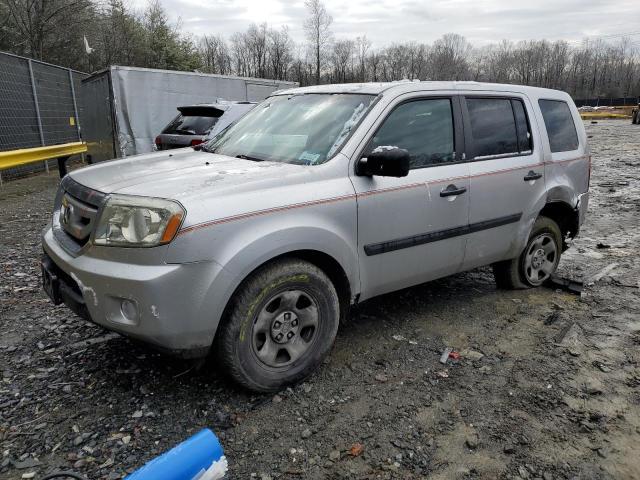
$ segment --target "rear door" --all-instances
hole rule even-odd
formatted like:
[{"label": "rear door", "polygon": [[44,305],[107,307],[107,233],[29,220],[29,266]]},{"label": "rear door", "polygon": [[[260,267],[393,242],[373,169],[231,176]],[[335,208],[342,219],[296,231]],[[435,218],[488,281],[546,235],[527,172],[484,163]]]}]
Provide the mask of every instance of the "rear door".
[{"label": "rear door", "polygon": [[486,94],[479,95],[467,94],[462,101],[470,179],[469,233],[464,268],[468,269],[516,256],[520,253],[522,238],[526,237],[545,200],[544,166],[540,138],[533,122],[532,107],[528,99],[522,95]]},{"label": "rear door", "polygon": [[465,246],[464,229],[467,225],[469,204],[468,165],[462,161],[463,139],[458,97],[452,96],[425,97],[411,94],[399,98],[388,107],[373,127],[373,132],[363,143],[359,157],[365,157],[376,148],[397,147],[408,150],[411,156],[411,169],[407,177],[399,178],[375,176],[371,177],[352,175],[358,203],[358,243],[361,275],[362,299],[453,273],[461,268]]}]

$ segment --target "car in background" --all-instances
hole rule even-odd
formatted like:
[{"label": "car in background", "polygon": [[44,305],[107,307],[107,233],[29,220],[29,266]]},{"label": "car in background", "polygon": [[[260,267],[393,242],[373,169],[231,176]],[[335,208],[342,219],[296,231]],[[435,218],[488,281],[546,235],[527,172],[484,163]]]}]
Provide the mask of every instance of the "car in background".
[{"label": "car in background", "polygon": [[161,134],[156,137],[155,144],[157,150],[166,150],[198,145],[212,138],[255,106],[256,102],[248,102],[244,101],[234,102],[219,101],[211,104],[200,104],[178,107],[179,114],[164,128]]}]

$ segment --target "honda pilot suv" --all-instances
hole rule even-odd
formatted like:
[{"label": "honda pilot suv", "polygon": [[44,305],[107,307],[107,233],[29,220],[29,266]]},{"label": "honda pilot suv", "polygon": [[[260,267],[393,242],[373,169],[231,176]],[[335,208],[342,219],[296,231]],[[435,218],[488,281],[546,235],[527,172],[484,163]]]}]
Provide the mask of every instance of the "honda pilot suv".
[{"label": "honda pilot suv", "polygon": [[553,274],[569,239],[577,235],[587,209],[591,159],[584,129],[575,105],[566,93],[547,89],[468,82],[403,82],[318,86],[276,92],[210,141],[191,149],[156,152],[75,170],[63,179],[56,198],[52,224],[43,234],[43,285],[51,298],[99,325],[187,358],[216,354],[224,370],[241,385],[256,391],[273,391],[308,377],[330,351],[341,319],[346,317],[351,305],[382,294],[485,265],[492,265],[499,288],[536,288]]}]

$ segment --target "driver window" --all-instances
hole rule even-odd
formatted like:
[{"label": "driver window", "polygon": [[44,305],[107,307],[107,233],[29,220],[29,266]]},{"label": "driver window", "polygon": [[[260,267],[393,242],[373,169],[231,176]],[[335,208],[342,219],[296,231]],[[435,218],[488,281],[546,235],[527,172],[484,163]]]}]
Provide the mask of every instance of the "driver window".
[{"label": "driver window", "polygon": [[398,147],[408,151],[411,159],[410,166],[414,169],[455,162],[454,139],[453,111],[450,99],[442,99],[438,98],[412,101],[400,105],[391,112],[369,143],[366,153],[387,147]]}]

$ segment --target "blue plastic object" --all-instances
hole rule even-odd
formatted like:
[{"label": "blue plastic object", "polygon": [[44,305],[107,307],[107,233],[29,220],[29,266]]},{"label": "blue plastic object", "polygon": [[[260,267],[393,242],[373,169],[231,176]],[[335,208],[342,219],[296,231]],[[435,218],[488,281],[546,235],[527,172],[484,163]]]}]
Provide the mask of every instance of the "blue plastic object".
[{"label": "blue plastic object", "polygon": [[210,429],[204,429],[167,452],[151,461],[124,479],[127,480],[192,480],[201,470],[206,470],[223,456],[223,449],[215,434]]}]

